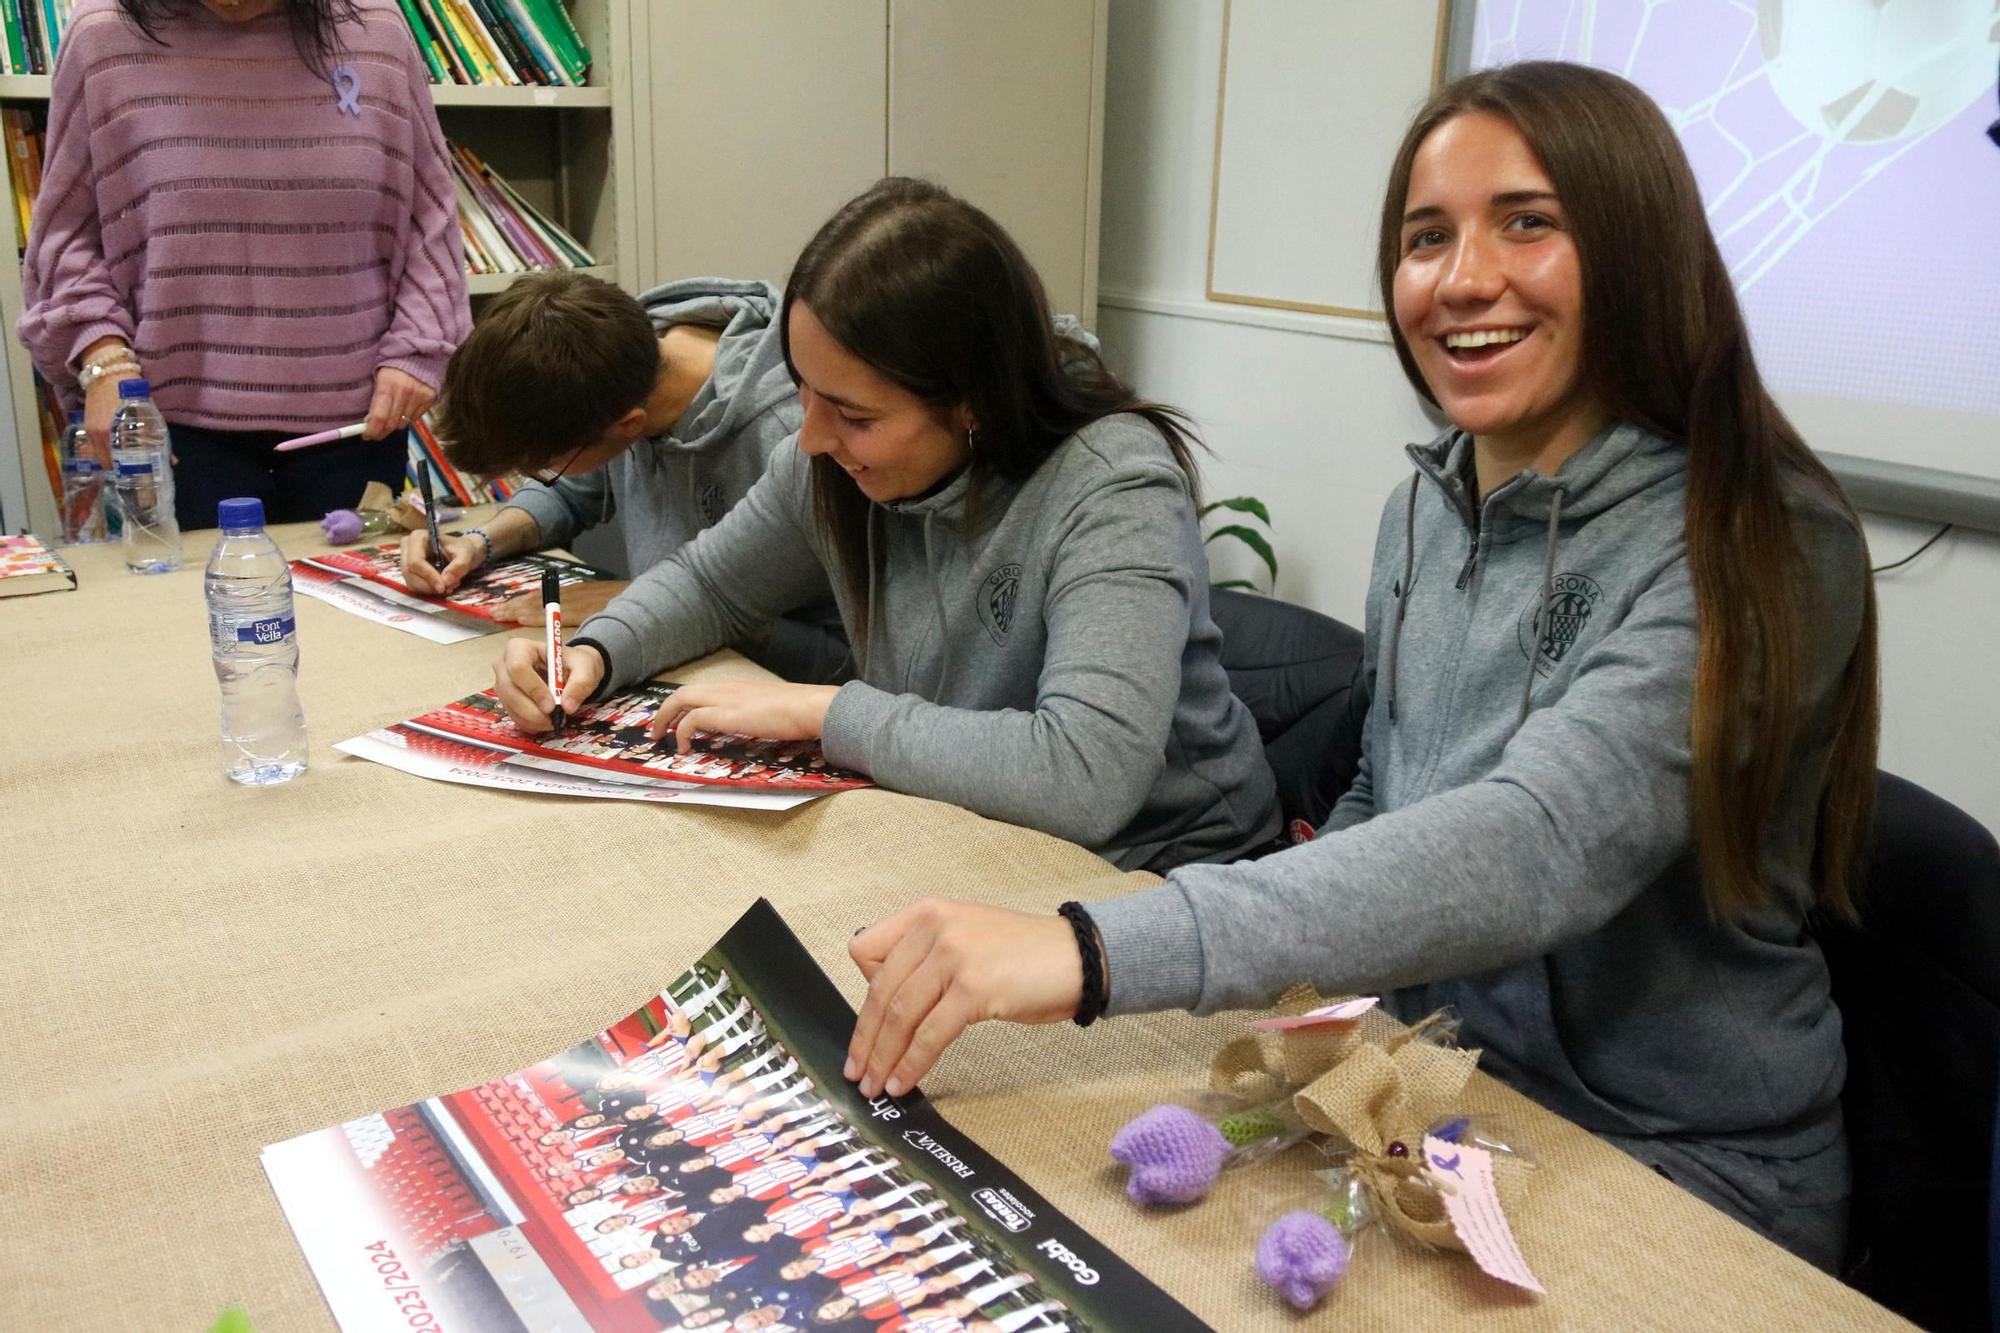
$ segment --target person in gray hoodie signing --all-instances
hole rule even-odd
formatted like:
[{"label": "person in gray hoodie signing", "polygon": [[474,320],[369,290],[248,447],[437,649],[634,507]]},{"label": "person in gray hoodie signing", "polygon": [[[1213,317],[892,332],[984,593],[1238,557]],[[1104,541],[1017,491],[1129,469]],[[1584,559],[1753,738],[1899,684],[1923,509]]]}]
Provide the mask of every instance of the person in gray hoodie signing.
[{"label": "person in gray hoodie signing", "polygon": [[[487,522],[445,542],[444,568],[432,568],[423,531],[406,536],[401,554],[407,583],[415,592],[447,594],[491,559],[569,542],[589,528],[620,517],[627,568],[636,573],[656,564],[722,518],[762,476],[772,455],[796,433],[803,413],[785,364],[775,319],[780,293],[761,281],[692,277],[632,296],[608,282],[575,271],[525,275],[487,305],[445,370],[440,435],[452,465],[479,475],[527,474],[532,480]],[[735,645],[792,680],[844,680],[849,654],[830,591],[822,580],[758,623],[740,627]],[[600,609],[627,585],[620,580],[564,587],[564,617],[573,623]],[[540,624],[540,596],[531,593],[498,609],[502,622]]]},{"label": "person in gray hoodie signing", "polygon": [[[822,741],[828,761],[870,774],[880,784],[1065,837],[1128,869],[1231,859],[1270,842],[1278,826],[1274,784],[1250,713],[1230,692],[1210,612],[1190,439],[1176,412],[1135,398],[1085,343],[1056,334],[1038,276],[997,223],[936,185],[891,177],[844,206],[802,251],[783,302],[784,350],[806,412],[797,442],[723,521],[638,580],[581,630],[566,654],[565,710],[713,650],[830,576],[860,677],[836,689],[749,682],[697,684],[677,690],[653,722],[653,734],[719,732]],[[551,706],[539,643],[513,641],[496,667],[498,697],[524,730],[546,730]]]},{"label": "person in gray hoodie signing", "polygon": [[1418,115],[1395,162],[1381,223],[1379,263],[1397,349],[1412,384],[1452,420],[1385,506],[1367,604],[1368,712],[1359,777],[1314,840],[1250,863],[1180,868],[1161,885],[1053,917],[928,901],[873,925],[850,948],[870,984],[846,1070],[866,1095],[907,1091],[968,1023],[1051,1020],[1174,1008],[1205,1012],[1266,1004],[1300,979],[1328,994],[1383,991],[1406,1022],[1449,1006],[1489,1070],[1823,1267],[1840,1262],[1848,1179],[1839,1098],[1844,1072],[1840,1026],[1808,912],[1852,913],[1872,795],[1878,711],[1873,605],[1864,538],[1838,487],[1767,396],[1691,171],[1667,121],[1641,91],[1615,76],[1574,65],[1529,64],[1478,73],[1443,89]]}]

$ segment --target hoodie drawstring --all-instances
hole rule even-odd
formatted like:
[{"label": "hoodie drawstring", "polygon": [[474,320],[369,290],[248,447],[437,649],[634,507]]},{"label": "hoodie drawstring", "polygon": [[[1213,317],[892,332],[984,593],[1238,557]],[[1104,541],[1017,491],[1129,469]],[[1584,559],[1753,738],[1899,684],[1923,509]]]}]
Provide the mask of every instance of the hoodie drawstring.
[{"label": "hoodie drawstring", "polygon": [[865,678],[868,662],[873,658],[872,650],[880,617],[876,594],[876,571],[875,536],[877,509],[871,505],[866,513],[864,524],[864,545],[866,601],[861,611],[865,627],[862,644],[855,660],[856,678]]},{"label": "hoodie drawstring", "polygon": [[950,636],[946,631],[946,610],[934,565],[931,538],[935,512],[927,509],[923,528],[923,536],[927,572],[933,596],[941,648],[939,674],[932,698],[945,698],[944,690],[949,670]]},{"label": "hoodie drawstring", "polygon": [[1559,522],[1566,490],[1557,484],[1552,491],[1541,585],[1541,604],[1531,630],[1530,651],[1520,699],[1517,726],[1524,722],[1529,713],[1531,692],[1535,680],[1542,638],[1551,622],[1553,595],[1553,573],[1559,538]]},{"label": "hoodie drawstring", "polygon": [[1397,689],[1400,660],[1400,643],[1406,611],[1410,599],[1414,557],[1414,522],[1420,476],[1412,476],[1405,517],[1406,537],[1405,562],[1397,602],[1397,608],[1391,637],[1388,700],[1388,716],[1391,723],[1397,720]]}]

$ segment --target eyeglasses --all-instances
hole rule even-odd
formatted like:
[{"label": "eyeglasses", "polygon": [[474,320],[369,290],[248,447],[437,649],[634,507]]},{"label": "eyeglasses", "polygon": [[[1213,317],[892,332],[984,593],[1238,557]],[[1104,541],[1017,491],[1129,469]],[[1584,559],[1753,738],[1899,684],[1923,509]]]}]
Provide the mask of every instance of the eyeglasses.
[{"label": "eyeglasses", "polygon": [[554,469],[524,469],[522,474],[541,485],[552,486],[563,477],[589,445],[588,441],[578,446],[560,466]]}]

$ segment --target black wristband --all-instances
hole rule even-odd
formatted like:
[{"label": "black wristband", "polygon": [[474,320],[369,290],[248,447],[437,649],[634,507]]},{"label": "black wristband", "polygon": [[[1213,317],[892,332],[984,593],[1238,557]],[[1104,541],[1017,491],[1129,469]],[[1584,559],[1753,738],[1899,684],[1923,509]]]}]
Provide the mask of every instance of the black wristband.
[{"label": "black wristband", "polygon": [[601,643],[592,638],[579,635],[570,640],[567,646],[574,648],[580,646],[590,648],[598,654],[604,665],[604,672],[597,685],[585,702],[594,703],[606,696],[613,677],[613,666],[609,652]]},{"label": "black wristband", "polygon": [[1082,964],[1082,994],[1074,1022],[1080,1027],[1088,1027],[1102,1016],[1108,1001],[1106,969],[1094,922],[1082,904],[1072,901],[1061,904],[1057,911],[1070,925],[1074,933]]}]

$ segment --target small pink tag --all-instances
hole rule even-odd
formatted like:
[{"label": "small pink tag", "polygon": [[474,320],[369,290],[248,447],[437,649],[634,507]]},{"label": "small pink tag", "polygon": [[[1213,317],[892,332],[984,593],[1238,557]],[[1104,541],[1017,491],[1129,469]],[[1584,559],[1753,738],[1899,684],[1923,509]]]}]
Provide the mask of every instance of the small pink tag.
[{"label": "small pink tag", "polygon": [[1488,1274],[1541,1295],[1547,1292],[1531,1271],[1510,1229],[1495,1188],[1491,1152],[1477,1147],[1449,1142],[1428,1134],[1423,1143],[1428,1176],[1439,1185],[1448,1218],[1473,1259]]},{"label": "small pink tag", "polygon": [[1250,1028],[1259,1031],[1284,1031],[1322,1025],[1355,1022],[1379,1004],[1378,997],[1359,997],[1318,1008],[1297,1016],[1263,1019],[1251,1023]]}]

